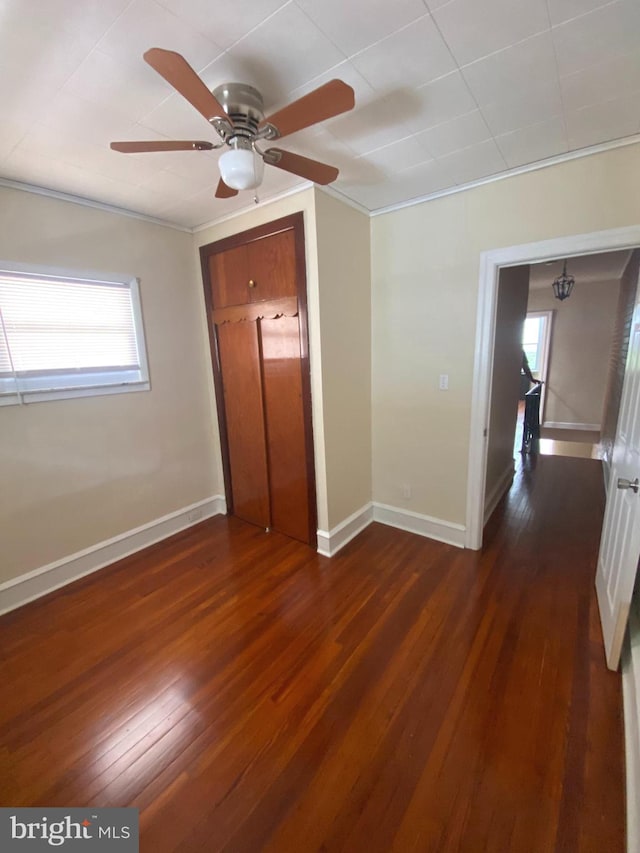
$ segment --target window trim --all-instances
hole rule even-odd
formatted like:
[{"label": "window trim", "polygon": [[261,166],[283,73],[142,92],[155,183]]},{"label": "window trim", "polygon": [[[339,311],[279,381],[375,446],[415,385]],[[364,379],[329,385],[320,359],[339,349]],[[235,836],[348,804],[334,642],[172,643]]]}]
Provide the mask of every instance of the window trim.
[{"label": "window trim", "polygon": [[[80,376],[84,374],[89,381],[84,385],[77,385],[52,389],[41,389],[27,390],[18,387],[14,393],[0,394],[0,407],[15,405],[26,405],[37,402],[84,397],[105,396],[117,394],[147,391],[151,389],[140,293],[140,279],[134,276],[93,270],[61,268],[52,266],[0,261],[0,277],[4,273],[12,274],[38,276],[61,279],[65,281],[82,281],[127,286],[131,295],[133,321],[139,360],[139,377],[121,382],[109,382],[109,376],[113,379],[122,377],[124,371],[110,372],[109,370],[86,372],[80,369],[75,375]],[[74,371],[65,372],[53,371],[59,375],[68,376],[74,375]],[[110,384],[101,384],[95,379],[100,379]],[[43,371],[40,376],[47,372]]]}]

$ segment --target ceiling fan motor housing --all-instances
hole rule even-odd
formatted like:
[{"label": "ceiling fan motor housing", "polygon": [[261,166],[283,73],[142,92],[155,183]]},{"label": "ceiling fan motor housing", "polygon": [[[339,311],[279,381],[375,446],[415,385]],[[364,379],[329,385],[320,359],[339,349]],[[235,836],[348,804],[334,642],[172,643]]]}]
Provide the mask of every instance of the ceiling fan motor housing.
[{"label": "ceiling fan motor housing", "polygon": [[[225,83],[214,89],[213,94],[222,106],[232,122],[234,132],[233,136],[238,138],[238,141],[243,139],[252,140],[258,131],[258,126],[264,118],[264,108],[263,99],[259,91],[247,84],[239,83]],[[231,142],[233,137],[224,141]]]}]

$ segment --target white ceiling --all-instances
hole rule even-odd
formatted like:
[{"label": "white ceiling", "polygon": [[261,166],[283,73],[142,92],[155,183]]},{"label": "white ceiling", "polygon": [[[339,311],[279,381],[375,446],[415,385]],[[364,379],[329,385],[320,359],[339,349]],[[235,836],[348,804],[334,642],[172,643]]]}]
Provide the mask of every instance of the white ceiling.
[{"label": "white ceiling", "polygon": [[[579,256],[567,259],[567,274],[574,275],[577,287],[579,283],[604,282],[616,282],[622,277],[631,255],[630,249],[621,251],[610,252]],[[553,281],[563,272],[563,260],[558,260],[531,265],[529,283],[530,289],[541,289],[545,287],[551,287]]]},{"label": "white ceiling", "polygon": [[[260,88],[269,111],[338,76],[356,89],[356,110],[282,140],[282,147],[331,163],[342,170],[334,189],[368,209],[375,210],[589,146],[640,133],[640,2],[633,0],[303,0],[0,0],[0,177],[86,197],[193,228],[253,203],[249,192],[224,201],[212,197],[218,178],[215,152],[122,155],[108,149],[110,140],[184,138],[218,140],[203,118],[141,59],[150,46],[180,51],[210,87],[235,79]],[[276,168],[267,168],[260,196],[265,200],[305,182]]]}]

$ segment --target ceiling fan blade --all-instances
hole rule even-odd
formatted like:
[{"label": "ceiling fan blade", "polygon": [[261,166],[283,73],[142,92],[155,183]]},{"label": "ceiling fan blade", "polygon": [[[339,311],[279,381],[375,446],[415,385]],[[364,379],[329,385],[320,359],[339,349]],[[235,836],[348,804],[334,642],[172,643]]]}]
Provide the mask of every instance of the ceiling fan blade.
[{"label": "ceiling fan blade", "polygon": [[143,56],[146,62],[168,82],[208,120],[218,117],[229,120],[222,106],[190,65],[179,53],[160,48],[153,48],[146,51]]},{"label": "ceiling fan blade", "polygon": [[329,184],[338,177],[339,172],[337,168],[306,157],[276,148],[270,148],[265,153],[265,162],[284,170],[322,185]]},{"label": "ceiling fan blade", "polygon": [[212,143],[204,141],[121,141],[110,143],[111,149],[124,153],[156,152],[167,151],[198,150],[210,150],[215,147]]},{"label": "ceiling fan blade", "polygon": [[230,187],[220,178],[215,194],[215,197],[220,198],[229,198],[234,196],[238,194],[238,190],[234,189]]},{"label": "ceiling fan blade", "polygon": [[266,123],[274,124],[282,137],[345,112],[353,108],[355,104],[354,90],[341,80],[334,79],[308,94],[293,102],[270,116],[261,123],[261,127]]}]

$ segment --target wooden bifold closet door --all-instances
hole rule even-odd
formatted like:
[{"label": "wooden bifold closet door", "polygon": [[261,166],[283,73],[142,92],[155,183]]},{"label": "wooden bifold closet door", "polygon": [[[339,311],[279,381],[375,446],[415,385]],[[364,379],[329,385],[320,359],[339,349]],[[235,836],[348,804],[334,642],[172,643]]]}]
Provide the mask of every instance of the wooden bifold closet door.
[{"label": "wooden bifold closet door", "polygon": [[280,532],[310,544],[315,545],[316,516],[306,314],[306,292],[304,270],[304,245],[302,217],[295,215],[201,249],[217,397],[228,508],[231,513],[248,522]]}]

